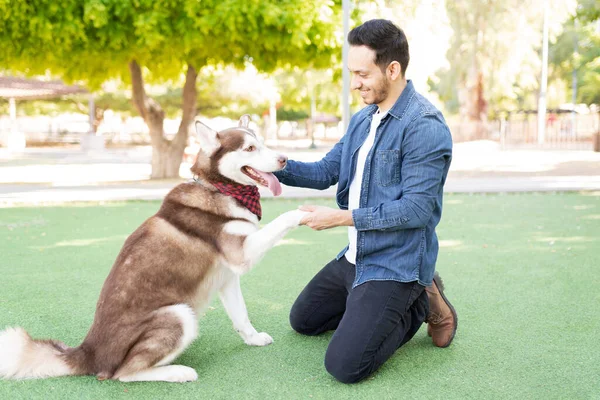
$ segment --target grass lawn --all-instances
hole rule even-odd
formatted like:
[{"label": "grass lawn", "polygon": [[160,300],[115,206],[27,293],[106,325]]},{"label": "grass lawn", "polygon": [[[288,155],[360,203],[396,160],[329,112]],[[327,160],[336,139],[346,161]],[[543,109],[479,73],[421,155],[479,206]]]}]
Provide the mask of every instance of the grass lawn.
[{"label": "grass lawn", "polygon": [[[373,377],[357,385],[342,385],[329,376],[323,366],[323,358],[331,334],[307,338],[294,333],[288,325],[288,312],[296,296],[313,275],[347,243],[346,231],[341,228],[317,233],[303,227],[289,234],[282,244],[272,250],[255,270],[243,277],[242,284],[250,316],[256,328],[270,333],[276,343],[265,348],[246,347],[233,328],[218,300],[200,320],[200,337],[176,362],[196,368],[200,380],[189,384],[101,382],[92,377],[72,377],[33,381],[0,381],[0,399],[111,399],[115,398],[256,399],[583,399],[600,398],[600,194],[519,194],[515,195],[450,195],[445,198],[444,218],[438,230],[441,246],[437,267],[446,283],[447,293],[459,314],[459,329],[453,345],[446,349],[434,348],[424,328]],[[80,343],[90,326],[100,288],[125,238],[160,206],[158,202],[131,202],[57,207],[0,209],[0,327],[23,326],[36,338],[57,338],[74,347]],[[265,222],[302,202],[289,200],[264,200]],[[335,206],[331,201],[317,200],[307,202]]]}]

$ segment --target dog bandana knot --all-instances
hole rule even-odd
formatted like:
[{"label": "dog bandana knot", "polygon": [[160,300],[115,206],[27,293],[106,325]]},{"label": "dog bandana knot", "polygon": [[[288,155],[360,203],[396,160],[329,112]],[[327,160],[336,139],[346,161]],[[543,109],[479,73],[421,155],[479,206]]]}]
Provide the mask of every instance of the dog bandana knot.
[{"label": "dog bandana knot", "polygon": [[262,211],[260,201],[260,194],[257,186],[249,185],[237,185],[226,183],[212,183],[221,193],[232,197],[238,201],[241,205],[245,207],[257,216],[260,221],[262,215]]}]

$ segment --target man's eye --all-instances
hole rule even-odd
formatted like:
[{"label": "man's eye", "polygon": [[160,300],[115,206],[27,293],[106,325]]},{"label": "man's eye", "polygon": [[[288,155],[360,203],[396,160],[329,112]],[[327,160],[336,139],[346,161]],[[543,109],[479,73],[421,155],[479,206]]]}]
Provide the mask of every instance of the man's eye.
[{"label": "man's eye", "polygon": [[245,151],[250,152],[252,152],[256,150],[256,147],[252,145],[248,146],[245,150]]}]

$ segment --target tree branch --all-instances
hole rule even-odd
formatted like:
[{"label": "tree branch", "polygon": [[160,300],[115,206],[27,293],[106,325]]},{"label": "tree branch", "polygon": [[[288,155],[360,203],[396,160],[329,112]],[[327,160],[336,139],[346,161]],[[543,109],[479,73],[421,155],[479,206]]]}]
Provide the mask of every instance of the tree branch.
[{"label": "tree branch", "polygon": [[163,133],[164,112],[161,107],[154,99],[150,98],[146,95],[141,69],[138,63],[133,59],[129,64],[132,83],[132,100],[134,105],[148,126],[152,143],[156,146],[163,146],[168,144],[168,140],[164,138]]},{"label": "tree branch", "polygon": [[185,82],[182,95],[183,99],[182,112],[182,118],[177,134],[173,140],[173,146],[181,146],[185,147],[188,136],[189,126],[196,114],[197,98],[196,82],[198,73],[192,65],[188,64]]},{"label": "tree branch", "polygon": [[133,59],[129,64],[132,86],[132,100],[134,105],[144,120],[146,120],[147,112],[146,95],[140,65]]},{"label": "tree branch", "polygon": [[88,107],[83,105],[82,103],[74,99],[71,99],[71,102],[74,104],[78,111],[79,111],[82,113],[87,114],[88,112]]}]

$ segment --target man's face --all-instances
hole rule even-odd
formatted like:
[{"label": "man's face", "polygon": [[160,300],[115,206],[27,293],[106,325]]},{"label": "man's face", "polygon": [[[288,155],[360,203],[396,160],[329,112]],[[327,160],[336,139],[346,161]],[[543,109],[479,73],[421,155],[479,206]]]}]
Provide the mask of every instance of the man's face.
[{"label": "man's face", "polygon": [[351,89],[359,90],[363,101],[367,104],[379,104],[385,100],[388,96],[391,83],[387,77],[375,63],[376,52],[365,46],[351,46],[348,55],[348,67],[351,74]]}]

